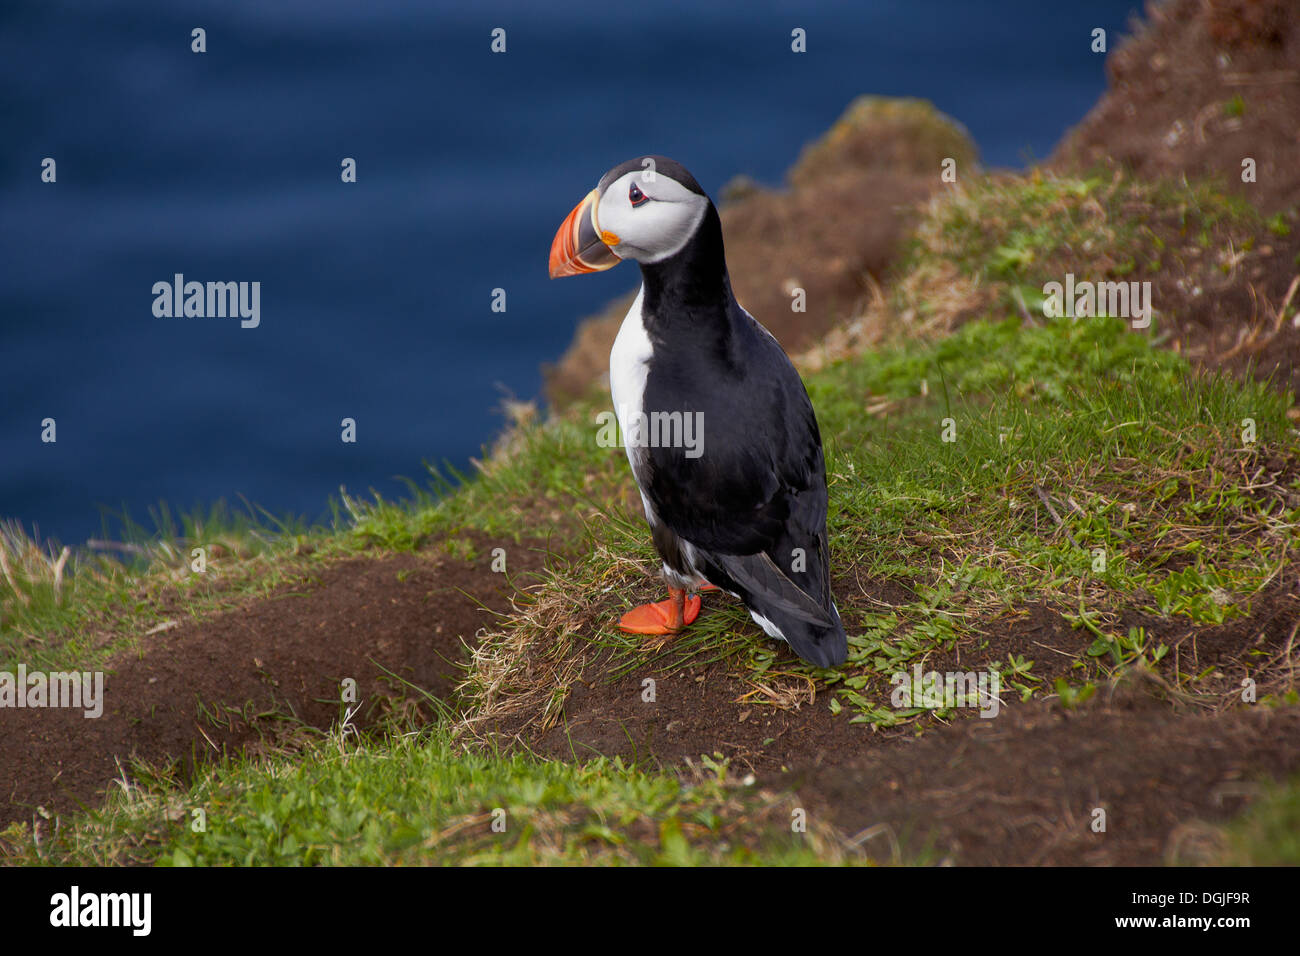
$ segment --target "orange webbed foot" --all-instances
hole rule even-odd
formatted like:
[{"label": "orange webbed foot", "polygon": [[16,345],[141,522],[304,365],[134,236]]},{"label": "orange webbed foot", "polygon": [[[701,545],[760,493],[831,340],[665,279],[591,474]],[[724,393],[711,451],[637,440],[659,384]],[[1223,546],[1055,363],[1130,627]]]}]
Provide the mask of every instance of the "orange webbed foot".
[{"label": "orange webbed foot", "polygon": [[684,590],[669,588],[669,600],[639,606],[623,615],[619,624],[620,630],[628,633],[648,635],[662,635],[675,634],[695,621],[701,608],[701,599],[697,594],[687,597]]}]

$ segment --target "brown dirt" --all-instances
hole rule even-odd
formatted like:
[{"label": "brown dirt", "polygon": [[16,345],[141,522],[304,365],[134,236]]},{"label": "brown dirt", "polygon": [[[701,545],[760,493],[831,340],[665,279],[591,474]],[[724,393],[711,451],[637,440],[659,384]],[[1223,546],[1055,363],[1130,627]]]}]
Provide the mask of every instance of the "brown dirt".
[{"label": "brown dirt", "polygon": [[[756,774],[758,785],[777,790],[793,788],[806,807],[850,836],[877,825],[901,842],[903,858],[947,859],[964,864],[1153,864],[1194,853],[1200,822],[1224,821],[1241,811],[1256,782],[1300,771],[1300,708],[1239,704],[1237,694],[1243,674],[1256,676],[1260,698],[1294,685],[1295,631],[1300,615],[1295,569],[1252,601],[1249,615],[1212,628],[1148,615],[1121,617],[1118,627],[1143,626],[1155,641],[1165,642],[1184,674],[1212,670],[1194,699],[1139,669],[1119,685],[1104,682],[1088,705],[1069,711],[1052,699],[1020,704],[1006,688],[998,717],[927,721],[884,730],[849,723],[849,710],[832,715],[826,690],[797,677],[777,677],[762,685],[739,678],[725,661],[677,667],[670,652],[650,656],[633,670],[612,680],[609,659],[593,662],[570,690],[560,722],[548,728],[516,722],[494,728],[505,738],[519,737],[538,754],[557,759],[581,759],[601,754],[668,768],[718,752],[731,759],[733,772]],[[1092,639],[1047,605],[1038,604],[992,619],[980,628],[984,636],[930,660],[927,670],[972,669],[1013,652],[1027,656],[1048,688],[1059,675],[1079,679],[1071,664]],[[1106,834],[1091,832],[1092,808],[1101,806],[1110,817]],[[655,680],[655,701],[643,699],[646,677]],[[868,849],[889,859],[884,841]]]},{"label": "brown dirt", "polygon": [[463,643],[475,644],[477,632],[509,609],[511,597],[544,565],[543,552],[533,545],[506,545],[508,575],[490,570],[492,544],[467,534],[480,556],[471,562],[432,548],[417,553],[349,559],[323,569],[307,582],[206,619],[189,621],[144,639],[142,652],[121,654],[105,668],[103,715],[90,720],[79,710],[0,710],[0,825],[30,818],[38,805],[53,813],[97,804],[101,794],[134,758],[159,767],[176,761],[189,773],[195,761],[258,746],[264,736],[281,741],[304,725],[325,730],[340,719],[340,680],[354,677],[361,709],[353,723],[365,728],[395,708],[421,708],[424,699],[389,676],[387,671],[441,698],[450,699],[466,654]]},{"label": "brown dirt", "polygon": [[[1160,273],[1133,277],[1153,280],[1152,296],[1174,348],[1198,365],[1271,380],[1278,387],[1300,395],[1300,327],[1293,322],[1300,296],[1294,284],[1300,273],[1300,163],[1295,162],[1300,138],[1300,24],[1292,0],[1173,0],[1149,7],[1149,20],[1107,56],[1109,89],[1080,124],[1064,138],[1047,165],[1066,171],[1079,171],[1100,165],[1118,165],[1143,178],[1188,176],[1214,179],[1267,215],[1282,213],[1291,235],[1279,236],[1262,228],[1228,271],[1195,246],[1194,237],[1170,221],[1151,225],[1170,250]],[[1256,182],[1242,183],[1242,160],[1248,156],[1256,161]],[[1291,293],[1288,315],[1280,310]]]},{"label": "brown dirt", "polygon": [[[1107,56],[1108,92],[1058,147],[1049,164],[1074,170],[1114,159],[1144,178],[1184,175],[1215,178],[1268,214],[1300,204],[1300,163],[1295,162],[1300,139],[1300,29],[1293,0],[1174,0],[1148,7],[1148,22]],[[1242,160],[1248,156],[1257,160],[1257,182],[1242,183]]]},{"label": "brown dirt", "polygon": [[[1300,709],[1243,708],[1215,715],[1179,710],[1140,689],[1120,689],[1112,698],[1072,711],[1044,703],[1010,707],[995,720],[965,719],[920,738],[858,756],[836,766],[798,767],[777,782],[795,788],[813,814],[824,813],[842,830],[853,835],[882,824],[901,844],[903,857],[986,865],[1152,865],[1210,861],[1196,854],[1201,843],[1215,844],[1205,824],[1222,823],[1242,811],[1262,780],[1300,771]],[[1106,811],[1105,833],[1091,830],[1096,807]],[[888,838],[868,843],[871,852],[889,858]]]},{"label": "brown dirt", "polygon": [[1238,377],[1254,376],[1281,390],[1300,395],[1300,327],[1293,322],[1300,302],[1300,218],[1290,216],[1291,234],[1282,238],[1262,229],[1254,238],[1253,249],[1239,251],[1240,262],[1227,273],[1207,255],[1197,256],[1189,237],[1170,232],[1167,237],[1168,255],[1181,260],[1175,268],[1167,267],[1152,276],[1139,276],[1152,281],[1151,299],[1160,313],[1159,330],[1170,335],[1169,345],[1198,367],[1224,370]]}]

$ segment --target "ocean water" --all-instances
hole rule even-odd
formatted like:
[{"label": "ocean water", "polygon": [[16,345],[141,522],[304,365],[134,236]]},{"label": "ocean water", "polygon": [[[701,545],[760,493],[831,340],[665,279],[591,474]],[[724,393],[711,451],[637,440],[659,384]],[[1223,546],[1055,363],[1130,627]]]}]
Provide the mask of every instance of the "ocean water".
[{"label": "ocean water", "polygon": [[[8,0],[0,19],[0,515],[70,544],[100,534],[124,510],[139,520],[161,500],[180,510],[240,495],[274,513],[320,519],[335,492],[400,494],[399,476],[423,477],[422,460],[463,466],[502,428],[501,397],[537,397],[541,363],[558,358],[578,321],[639,281],[632,265],[580,280],[548,281],[547,250],[559,221],[608,167],[643,152],[676,157],[713,193],[737,173],[777,186],[796,156],[860,93],[925,97],[968,127],[988,165],[1018,166],[1045,155],[1104,89],[1103,58],[1088,49],[1095,26],[1116,42],[1136,3],[957,2],[600,4],[249,1],[97,3]],[[180,273],[189,281],[259,282],[260,324],[245,329],[238,318],[156,317],[153,286]],[[806,29],[808,53],[791,53],[791,29]],[[356,158],[357,183],[340,182],[342,158]],[[206,53],[191,52],[192,28],[206,30]],[[41,182],[43,158],[56,159],[57,182]],[[340,441],[342,419],[356,420],[356,443]],[[506,53],[491,52],[492,30],[505,29]],[[55,419],[57,442],[42,442],[44,420]],[[492,311],[494,289],[505,289],[505,311]]]}]

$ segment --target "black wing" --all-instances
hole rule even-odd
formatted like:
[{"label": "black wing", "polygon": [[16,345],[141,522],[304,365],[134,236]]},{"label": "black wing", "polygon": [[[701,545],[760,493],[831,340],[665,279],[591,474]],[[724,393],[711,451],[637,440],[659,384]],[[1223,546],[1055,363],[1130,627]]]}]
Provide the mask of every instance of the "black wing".
[{"label": "black wing", "polygon": [[825,469],[816,417],[800,377],[779,344],[738,306],[739,316],[724,355],[700,355],[693,342],[677,341],[669,351],[657,346],[643,401],[644,411],[699,413],[703,428],[698,458],[681,447],[647,447],[638,478],[659,519],[681,537],[700,548],[720,554],[743,555],[774,553],[788,545],[812,549],[811,561],[821,557],[827,508]]}]

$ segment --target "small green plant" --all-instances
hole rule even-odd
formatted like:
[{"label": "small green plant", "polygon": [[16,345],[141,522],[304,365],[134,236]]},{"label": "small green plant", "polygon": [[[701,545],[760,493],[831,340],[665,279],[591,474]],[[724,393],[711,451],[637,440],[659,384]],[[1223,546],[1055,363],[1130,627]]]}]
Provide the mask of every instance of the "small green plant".
[{"label": "small green plant", "polygon": [[1072,686],[1063,678],[1057,678],[1055,682],[1055,690],[1063,707],[1067,709],[1074,709],[1090,700],[1096,693],[1096,685],[1091,682],[1087,682],[1078,687]]}]

